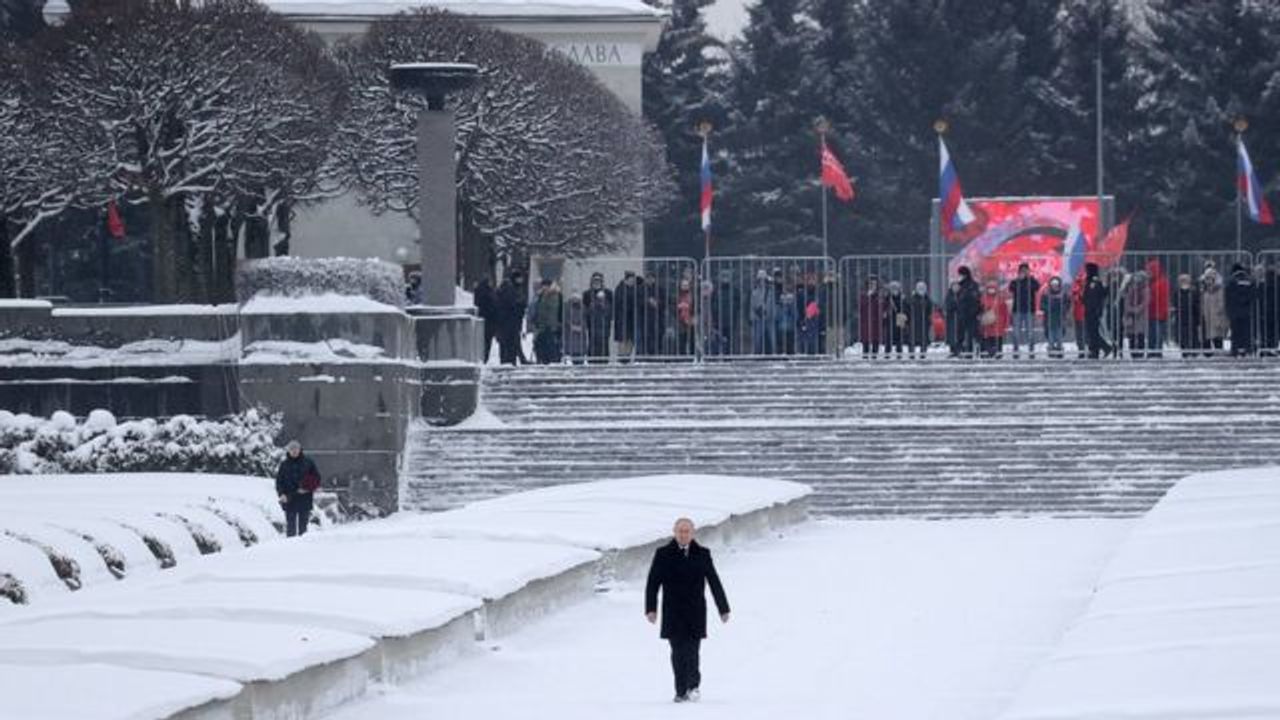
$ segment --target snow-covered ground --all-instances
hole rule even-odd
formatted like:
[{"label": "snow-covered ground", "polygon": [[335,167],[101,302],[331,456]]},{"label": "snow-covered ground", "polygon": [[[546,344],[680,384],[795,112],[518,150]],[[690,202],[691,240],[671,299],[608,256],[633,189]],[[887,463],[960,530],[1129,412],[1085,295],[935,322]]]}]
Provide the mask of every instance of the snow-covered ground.
[{"label": "snow-covered ground", "polygon": [[[583,484],[511,496],[436,515],[409,515],[342,527],[241,552],[208,557],[135,582],[105,583],[0,613],[0,718],[30,720],[159,720],[182,708],[234,698],[216,717],[307,718],[361,695],[372,682],[392,681],[453,656],[483,654],[474,641],[476,632],[495,638],[521,618],[535,617],[590,595],[597,582],[608,582],[620,552],[662,540],[678,514],[710,526],[743,515],[737,537],[768,531],[758,511],[786,506],[810,492],[798,484],[744,478],[668,476]],[[60,692],[53,696],[31,680],[34,665],[58,680]],[[60,507],[45,508],[60,517]]]},{"label": "snow-covered ground", "polygon": [[[676,708],[682,716],[727,719],[795,717],[958,720],[995,717],[1025,677],[1084,608],[1105,562],[1133,522],[1035,519],[944,522],[820,522],[801,527],[776,540],[718,554],[718,563],[734,611],[729,625],[714,624],[703,652],[703,701],[697,707]],[[495,644],[488,653],[334,714],[332,720],[407,720],[427,717],[528,718],[607,718],[646,720],[672,711],[667,649],[643,618],[642,586],[629,582]]]},{"label": "snow-covered ground", "polygon": [[1092,602],[1049,659],[1038,668],[1005,715],[1003,720],[1090,720],[1094,718],[1124,718],[1128,720],[1177,720],[1197,718],[1256,720],[1280,718],[1280,468],[1199,475],[1183,480],[1143,519],[1106,569]]}]

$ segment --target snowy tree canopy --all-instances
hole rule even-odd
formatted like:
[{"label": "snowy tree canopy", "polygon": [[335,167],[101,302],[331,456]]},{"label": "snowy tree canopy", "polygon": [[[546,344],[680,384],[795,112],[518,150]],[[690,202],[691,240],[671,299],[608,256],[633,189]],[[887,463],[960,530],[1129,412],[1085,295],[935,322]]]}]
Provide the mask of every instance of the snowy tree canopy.
[{"label": "snowy tree canopy", "polygon": [[424,10],[395,16],[373,26],[362,41],[338,48],[339,63],[347,73],[352,105],[341,125],[334,167],[373,210],[415,213],[418,189],[415,131],[418,112],[425,108],[425,99],[393,91],[389,83],[389,66],[405,62],[468,62],[480,65],[480,82],[448,99],[457,114],[458,191],[465,233],[489,240],[497,257],[536,253],[581,256],[614,248],[613,233],[629,229],[671,196],[671,183],[657,135],[632,113],[588,71],[539,43],[441,12]]},{"label": "snowy tree canopy", "polygon": [[252,0],[215,0],[197,5],[160,3],[95,6],[75,12],[64,26],[47,31],[37,38],[34,63],[39,91],[52,114],[60,118],[57,136],[81,167],[76,201],[84,207],[100,207],[110,198],[147,206],[151,213],[155,298],[164,301],[189,295],[202,259],[210,254],[187,239],[206,198],[229,208],[251,197],[263,206],[282,198],[301,199],[312,193],[342,99],[341,84],[318,39],[297,29]]}]

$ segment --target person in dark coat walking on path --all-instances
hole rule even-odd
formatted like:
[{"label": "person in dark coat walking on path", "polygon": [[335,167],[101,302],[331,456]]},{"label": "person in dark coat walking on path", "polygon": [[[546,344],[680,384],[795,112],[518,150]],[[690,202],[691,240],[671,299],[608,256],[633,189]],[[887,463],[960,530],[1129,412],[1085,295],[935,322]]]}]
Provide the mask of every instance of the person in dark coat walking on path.
[{"label": "person in dark coat walking on path", "polygon": [[303,454],[300,442],[292,439],[286,446],[287,456],[278,469],[275,486],[279,501],[285,513],[287,536],[292,537],[305,534],[313,506],[314,492],[321,486],[321,478],[315,463]]},{"label": "person in dark coat walking on path", "polygon": [[500,352],[500,362],[504,364],[515,365],[519,359],[522,364],[527,364],[521,345],[521,332],[527,305],[524,295],[523,273],[518,270],[513,270],[499,287],[496,293],[495,307],[496,323],[496,335]]},{"label": "person in dark coat walking on path", "polygon": [[710,550],[698,544],[694,538],[695,530],[693,522],[687,518],[679,518],[674,525],[672,541],[656,550],[648,576],[645,593],[645,615],[650,624],[658,620],[658,596],[661,588],[662,599],[661,638],[668,640],[671,647],[671,659],[675,683],[675,702],[697,701],[700,697],[699,651],[701,642],[707,635],[705,588],[709,585],[722,622],[728,623],[730,616],[730,607],[723,587],[714,566]]}]

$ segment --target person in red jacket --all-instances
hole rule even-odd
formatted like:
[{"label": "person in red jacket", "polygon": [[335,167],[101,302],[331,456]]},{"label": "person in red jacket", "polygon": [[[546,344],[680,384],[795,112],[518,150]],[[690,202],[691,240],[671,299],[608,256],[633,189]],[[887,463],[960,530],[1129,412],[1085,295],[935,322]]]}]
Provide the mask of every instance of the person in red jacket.
[{"label": "person in red jacket", "polygon": [[1084,292],[1086,281],[1084,274],[1078,274],[1073,283],[1071,294],[1071,308],[1074,327],[1074,336],[1077,348],[1077,359],[1085,359],[1087,352],[1087,342],[1085,316]]},{"label": "person in red jacket", "polygon": [[1146,267],[1149,280],[1148,330],[1147,339],[1148,348],[1147,357],[1162,358],[1162,351],[1171,309],[1170,282],[1158,259],[1149,259]]},{"label": "person in red jacket", "polygon": [[1000,291],[996,281],[992,279],[987,281],[981,299],[981,313],[979,317],[982,356],[988,358],[998,358],[1002,357],[1003,339],[1010,326],[1011,315],[1007,299]]}]

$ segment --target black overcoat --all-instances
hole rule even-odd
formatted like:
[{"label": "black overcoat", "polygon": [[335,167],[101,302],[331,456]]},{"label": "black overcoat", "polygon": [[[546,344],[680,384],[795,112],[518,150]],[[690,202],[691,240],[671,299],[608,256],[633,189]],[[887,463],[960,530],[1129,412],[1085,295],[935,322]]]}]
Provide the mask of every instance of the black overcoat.
[{"label": "black overcoat", "polygon": [[309,474],[313,474],[319,479],[319,472],[314,462],[308,457],[301,453],[296,458],[287,456],[279,467],[275,484],[277,495],[287,497],[286,509],[298,511],[310,510],[313,505],[314,494],[310,492],[300,492],[303,488],[303,478]]},{"label": "black overcoat", "polygon": [[691,542],[687,556],[674,540],[657,549],[648,576],[645,595],[646,613],[657,612],[659,587],[662,591],[661,639],[701,639],[706,637],[707,626],[705,590],[709,584],[719,614],[729,614],[730,609],[726,595],[713,563],[710,550],[700,545],[695,541]]}]

